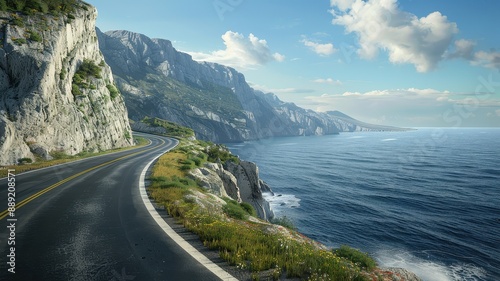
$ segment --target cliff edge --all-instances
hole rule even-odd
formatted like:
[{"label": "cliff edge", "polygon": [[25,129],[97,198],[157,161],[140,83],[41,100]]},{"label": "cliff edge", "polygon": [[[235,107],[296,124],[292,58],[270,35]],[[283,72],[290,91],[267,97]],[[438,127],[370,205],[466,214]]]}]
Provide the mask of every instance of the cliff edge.
[{"label": "cliff edge", "polygon": [[95,27],[97,12],[95,8],[83,2],[76,2],[70,13],[56,12],[27,14],[20,12],[0,12],[0,165],[16,164],[22,160],[35,161],[39,158],[44,159],[51,159],[51,154],[55,152],[73,155],[83,151],[93,152],[132,145],[131,131],[124,100],[115,87],[110,67],[105,63],[99,49]]}]

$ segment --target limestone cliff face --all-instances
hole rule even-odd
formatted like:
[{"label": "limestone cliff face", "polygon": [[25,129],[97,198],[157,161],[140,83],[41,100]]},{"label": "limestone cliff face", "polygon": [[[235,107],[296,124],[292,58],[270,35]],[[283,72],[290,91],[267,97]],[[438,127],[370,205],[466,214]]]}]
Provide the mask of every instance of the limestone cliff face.
[{"label": "limestone cliff face", "polygon": [[[127,146],[132,144],[130,127],[128,123],[127,112],[122,95],[113,96],[108,87],[114,83],[110,67],[104,63],[104,59],[100,52],[95,31],[96,9],[90,5],[82,4],[84,8],[79,8],[73,12],[74,19],[70,19],[66,16],[35,15],[21,18],[26,26],[22,27],[10,24],[12,15],[6,13],[0,14],[0,18],[4,18],[0,37],[5,39],[0,50],[0,165],[14,164],[21,158],[50,158],[50,153],[56,151],[72,155],[85,151],[95,151]],[[82,94],[76,95],[72,94],[73,78],[84,60],[93,62],[100,67],[100,77],[86,77],[88,87],[80,89]],[[31,32],[38,34],[42,40],[26,36]]]},{"label": "limestone cliff face", "polygon": [[238,202],[245,202],[251,204],[256,211],[259,218],[268,221],[274,217],[274,213],[271,208],[269,203],[262,196],[262,192],[272,192],[268,185],[259,178],[259,173],[258,168],[254,162],[242,161],[238,164],[232,162],[228,162],[223,165],[219,163],[207,163],[204,167],[195,169],[189,172],[191,177],[199,182],[202,187],[221,197],[229,197]]}]

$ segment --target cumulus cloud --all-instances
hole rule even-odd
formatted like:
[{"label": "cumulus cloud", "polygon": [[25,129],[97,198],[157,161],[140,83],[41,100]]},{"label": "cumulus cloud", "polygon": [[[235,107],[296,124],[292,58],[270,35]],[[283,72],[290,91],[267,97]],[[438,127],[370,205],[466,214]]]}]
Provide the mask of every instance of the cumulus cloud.
[{"label": "cumulus cloud", "polygon": [[387,50],[391,63],[409,63],[414,65],[419,72],[427,72],[434,69],[443,58],[446,52],[452,43],[453,37],[458,31],[457,25],[449,20],[439,12],[434,12],[424,17],[419,18],[415,15],[404,11],[400,9],[396,0],[331,0],[333,24],[343,26],[347,33],[353,33],[357,35],[359,43],[358,55],[367,59],[374,59],[380,50]]},{"label": "cumulus cloud", "polygon": [[342,82],[339,80],[335,80],[331,78],[326,78],[328,79],[316,79],[312,81],[315,83],[324,84],[341,85],[342,85]]},{"label": "cumulus cloud", "polygon": [[274,54],[268,46],[266,40],[260,39],[251,33],[247,38],[242,34],[232,31],[228,31],[220,37],[222,38],[226,47],[224,50],[219,50],[208,53],[189,53],[193,58],[194,60],[215,62],[234,67],[247,68],[263,65],[270,62],[275,61],[281,62],[285,60],[285,56],[276,52]]},{"label": "cumulus cloud", "polygon": [[455,50],[448,54],[447,58],[451,59],[456,58],[462,58],[467,60],[471,60],[473,57],[473,51],[476,44],[475,42],[469,40],[461,39],[454,42]]},{"label": "cumulus cloud", "polygon": [[321,56],[328,56],[336,52],[337,51],[332,43],[321,44],[305,39],[304,39],[300,41],[307,47],[308,47],[317,54]]},{"label": "cumulus cloud", "polygon": [[487,52],[485,51],[480,51],[475,53],[471,62],[472,64],[494,69],[499,69],[500,71],[500,52],[494,51]]}]

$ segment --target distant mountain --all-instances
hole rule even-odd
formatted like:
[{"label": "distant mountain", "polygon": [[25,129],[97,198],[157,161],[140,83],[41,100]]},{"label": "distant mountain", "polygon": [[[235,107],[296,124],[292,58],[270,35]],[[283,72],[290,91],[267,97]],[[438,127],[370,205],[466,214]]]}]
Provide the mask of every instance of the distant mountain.
[{"label": "distant mountain", "polygon": [[111,67],[118,87],[124,96],[128,108],[129,116],[132,120],[140,120],[147,116],[165,119],[193,129],[198,138],[221,142],[233,142],[277,136],[289,136],[334,134],[346,131],[383,130],[398,130],[398,128],[376,126],[363,123],[342,114],[320,113],[301,108],[292,103],[283,102],[273,94],[260,92],[250,87],[242,74],[230,67],[214,63],[194,61],[190,55],[177,51],[168,40],[148,38],[144,35],[127,31],[111,31],[104,33],[97,30],[101,50],[107,62]]}]

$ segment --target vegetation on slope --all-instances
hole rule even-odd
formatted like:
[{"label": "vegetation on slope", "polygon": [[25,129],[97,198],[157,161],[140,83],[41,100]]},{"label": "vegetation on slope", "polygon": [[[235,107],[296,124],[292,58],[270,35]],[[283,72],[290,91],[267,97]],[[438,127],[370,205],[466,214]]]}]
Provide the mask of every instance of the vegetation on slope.
[{"label": "vegetation on slope", "polygon": [[37,12],[44,13],[58,13],[60,12],[65,13],[69,13],[73,11],[77,3],[81,3],[81,1],[75,0],[0,0],[0,11],[16,11],[23,12],[27,14],[32,14]]},{"label": "vegetation on slope", "polygon": [[[152,182],[149,191],[152,198],[188,229],[198,235],[205,246],[219,252],[220,257],[249,274],[254,281],[264,277],[270,280],[279,280],[283,278],[297,278],[311,280],[376,280],[380,277],[374,272],[375,262],[369,256],[354,249],[346,247],[332,251],[320,248],[315,243],[296,232],[255,219],[249,220],[249,215],[254,215],[254,210],[227,198],[222,202],[199,187],[197,183],[187,177],[189,169],[201,166],[208,158],[208,153],[213,147],[204,142],[195,142],[181,141],[178,148],[162,156],[154,166],[151,178]],[[222,146],[216,148],[224,154]]]},{"label": "vegetation on slope", "polygon": [[[185,84],[172,78],[151,71],[143,77],[138,78],[128,77],[123,77],[129,84],[141,90],[149,97],[154,97],[155,103],[158,102],[167,106],[186,113],[187,116],[194,117],[198,117],[197,109],[203,109],[204,112],[212,112],[222,117],[238,126],[245,126],[239,121],[245,118],[241,104],[231,89],[206,82],[203,87],[193,84]],[[140,112],[150,112],[152,108],[135,108],[133,104],[129,102],[129,110],[137,114],[142,118],[146,115]],[[149,106],[154,106],[157,104],[152,104]]]},{"label": "vegetation on slope", "polygon": [[158,118],[151,118],[147,116],[140,121],[152,127],[160,127],[165,129],[167,133],[163,135],[170,137],[179,138],[189,138],[194,137],[195,134],[193,130],[189,128],[181,126],[173,122],[168,121]]}]

